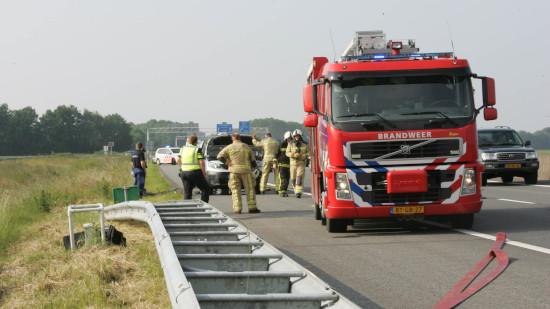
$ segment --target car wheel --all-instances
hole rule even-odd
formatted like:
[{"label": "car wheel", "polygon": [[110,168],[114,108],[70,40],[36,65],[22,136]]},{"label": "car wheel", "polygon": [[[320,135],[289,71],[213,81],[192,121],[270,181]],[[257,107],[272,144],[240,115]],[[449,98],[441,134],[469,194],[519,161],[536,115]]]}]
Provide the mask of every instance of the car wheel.
[{"label": "car wheel", "polygon": [[224,195],[229,195],[231,194],[229,189],[221,189],[221,194]]},{"label": "car wheel", "polygon": [[486,176],[482,174],[481,179],[481,185],[483,186],[487,186],[488,182],[488,180],[487,176]]},{"label": "car wheel", "polygon": [[532,185],[537,184],[538,180],[538,172],[534,172],[524,177],[524,182],[527,184]]},{"label": "car wheel", "polygon": [[347,229],[348,221],[344,219],[326,219],[326,223],[327,229],[329,233],[342,233],[347,231]]},{"label": "car wheel", "polygon": [[171,163],[172,165],[176,165],[176,160],[174,159],[172,159]]},{"label": "car wheel", "polygon": [[464,214],[462,215],[457,215],[453,216],[451,220],[451,224],[453,228],[464,229],[471,229],[473,225],[474,219],[474,214]]},{"label": "car wheel", "polygon": [[161,165],[161,163],[159,159],[156,159],[156,163],[157,165]]},{"label": "car wheel", "polygon": [[501,178],[503,183],[507,184],[512,182],[513,180],[513,176],[502,176]]}]

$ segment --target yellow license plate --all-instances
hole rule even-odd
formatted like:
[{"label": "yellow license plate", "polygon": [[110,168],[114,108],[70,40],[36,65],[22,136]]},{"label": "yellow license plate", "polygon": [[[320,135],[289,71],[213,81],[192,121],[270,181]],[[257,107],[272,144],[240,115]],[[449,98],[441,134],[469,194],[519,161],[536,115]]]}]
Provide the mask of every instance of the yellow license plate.
[{"label": "yellow license plate", "polygon": [[505,168],[520,168],[523,166],[520,164],[505,164]]},{"label": "yellow license plate", "polygon": [[404,206],[400,207],[393,207],[390,209],[390,213],[396,215],[404,215],[419,214],[423,214],[424,212],[424,206]]}]

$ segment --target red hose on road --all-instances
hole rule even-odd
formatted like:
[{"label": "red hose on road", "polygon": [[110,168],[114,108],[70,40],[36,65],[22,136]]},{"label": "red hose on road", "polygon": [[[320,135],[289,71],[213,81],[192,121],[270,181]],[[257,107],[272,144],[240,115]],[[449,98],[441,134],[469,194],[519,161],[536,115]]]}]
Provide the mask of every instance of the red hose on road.
[{"label": "red hose on road", "polygon": [[[507,267],[509,263],[509,258],[506,252],[501,249],[503,247],[506,240],[506,233],[502,232],[497,233],[495,242],[486,256],[469,272],[432,308],[439,309],[453,308],[461,303],[479,291],[500,275]],[[472,283],[496,257],[497,264],[495,268],[486,275],[473,284]]]}]

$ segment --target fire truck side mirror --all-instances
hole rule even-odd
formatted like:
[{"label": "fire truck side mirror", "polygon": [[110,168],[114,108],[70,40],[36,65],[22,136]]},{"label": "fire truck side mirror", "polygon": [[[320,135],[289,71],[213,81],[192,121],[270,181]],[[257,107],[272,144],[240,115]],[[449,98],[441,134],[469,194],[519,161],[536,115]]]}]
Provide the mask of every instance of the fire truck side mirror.
[{"label": "fire truck side mirror", "polygon": [[483,103],[485,107],[490,106],[494,106],[496,103],[495,82],[496,81],[492,78],[488,77],[484,77],[482,81],[483,91]]},{"label": "fire truck side mirror", "polygon": [[318,123],[318,118],[317,114],[312,113],[304,116],[304,126],[307,127],[317,127]]},{"label": "fire truck side mirror", "polygon": [[488,107],[484,109],[484,119],[487,121],[489,121],[497,119],[498,115],[497,109],[492,107]]},{"label": "fire truck side mirror", "polygon": [[303,92],[303,97],[304,111],[307,113],[314,113],[316,110],[316,86],[310,85],[312,84],[309,84],[304,87]]}]

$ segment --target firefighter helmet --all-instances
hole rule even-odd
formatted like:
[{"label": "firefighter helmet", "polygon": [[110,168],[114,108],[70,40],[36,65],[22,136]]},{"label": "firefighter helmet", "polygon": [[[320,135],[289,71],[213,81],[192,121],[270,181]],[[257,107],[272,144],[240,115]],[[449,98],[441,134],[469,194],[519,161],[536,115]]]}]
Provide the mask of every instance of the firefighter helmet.
[{"label": "firefighter helmet", "polygon": [[284,140],[291,138],[292,133],[290,131],[286,131],[284,134],[283,139],[284,137]]},{"label": "firefighter helmet", "polygon": [[302,136],[302,131],[299,129],[295,129],[292,134],[293,137],[297,135]]}]

